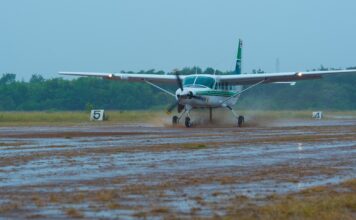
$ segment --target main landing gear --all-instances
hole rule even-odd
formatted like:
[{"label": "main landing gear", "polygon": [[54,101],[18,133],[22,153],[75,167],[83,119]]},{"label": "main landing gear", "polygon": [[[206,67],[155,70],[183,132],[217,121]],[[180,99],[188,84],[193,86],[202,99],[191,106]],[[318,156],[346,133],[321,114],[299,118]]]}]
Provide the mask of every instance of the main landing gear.
[{"label": "main landing gear", "polygon": [[240,115],[238,116],[233,109],[229,106],[227,106],[227,107],[232,113],[237,120],[237,127],[242,127],[245,121],[244,116]]},{"label": "main landing gear", "polygon": [[237,125],[238,127],[242,127],[244,123],[244,116],[238,116],[238,120]]},{"label": "main landing gear", "polygon": [[[173,116],[172,121],[173,126],[177,125],[184,114],[188,114],[187,115],[185,118],[185,126],[188,128],[192,127],[193,124],[192,124],[190,116],[190,111],[192,108],[188,106],[189,107],[185,107],[184,111],[178,116]],[[243,126],[245,121],[244,116],[240,115],[237,115],[233,109],[229,106],[226,107],[232,112],[237,121],[237,127],[241,127]],[[209,118],[211,122],[212,120],[212,108],[210,108],[209,111]]]}]

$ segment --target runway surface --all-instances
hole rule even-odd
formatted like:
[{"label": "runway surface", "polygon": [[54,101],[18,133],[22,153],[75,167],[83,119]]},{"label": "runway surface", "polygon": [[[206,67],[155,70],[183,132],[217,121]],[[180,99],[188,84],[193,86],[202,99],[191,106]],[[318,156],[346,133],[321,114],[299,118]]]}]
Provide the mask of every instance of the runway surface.
[{"label": "runway surface", "polygon": [[78,217],[111,219],[118,218],[131,219],[148,217],[160,219],[169,216],[184,218],[224,216],[229,202],[238,195],[257,200],[273,194],[283,194],[302,190],[309,187],[336,183],[356,177],[356,119],[336,119],[334,120],[283,120],[264,126],[242,128],[222,127],[217,128],[197,127],[189,129],[181,127],[161,127],[150,124],[119,124],[115,125],[93,124],[65,127],[10,127],[0,128],[0,217],[11,218],[57,218]]}]

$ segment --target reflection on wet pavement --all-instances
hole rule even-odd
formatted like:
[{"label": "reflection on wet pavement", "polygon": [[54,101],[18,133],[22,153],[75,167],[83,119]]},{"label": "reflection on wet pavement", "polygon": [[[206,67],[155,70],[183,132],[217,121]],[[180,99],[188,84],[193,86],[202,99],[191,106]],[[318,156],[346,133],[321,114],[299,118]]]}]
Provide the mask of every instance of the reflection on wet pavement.
[{"label": "reflection on wet pavement", "polygon": [[245,196],[258,198],[276,193],[280,194],[304,189],[308,187],[333,183],[356,177],[356,120],[344,120],[283,122],[287,126],[253,127],[241,129],[235,128],[165,128],[142,124],[121,124],[116,126],[40,127],[16,127],[0,129],[0,204],[4,205],[14,203],[22,212],[7,211],[5,215],[17,217],[35,215],[46,217],[74,217],[75,211],[86,217],[105,218],[114,218],[118,216],[126,218],[140,218],[144,214],[150,216],[159,216],[163,213],[174,213],[179,216],[187,217],[193,214],[202,217],[208,217],[224,212],[223,206],[218,206],[236,196]]}]

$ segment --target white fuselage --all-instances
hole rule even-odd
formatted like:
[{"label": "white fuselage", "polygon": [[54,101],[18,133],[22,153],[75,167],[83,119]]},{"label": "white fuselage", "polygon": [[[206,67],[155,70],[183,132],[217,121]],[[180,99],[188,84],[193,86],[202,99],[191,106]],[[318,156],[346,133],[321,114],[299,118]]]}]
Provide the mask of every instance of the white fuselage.
[{"label": "white fuselage", "polygon": [[[187,105],[193,108],[214,108],[225,107],[230,106],[231,107],[235,105],[239,97],[238,95],[234,97],[225,102],[224,101],[242,90],[242,86],[238,86],[230,85],[227,83],[222,84],[217,81],[214,76],[190,75],[192,76],[188,76],[184,79],[183,92],[179,87],[175,94],[177,99],[181,105]],[[190,97],[189,94],[194,96],[199,98]],[[207,82],[205,81],[212,80],[213,78],[213,82]],[[198,79],[193,77],[199,77],[204,79]],[[180,99],[182,96],[186,97]],[[189,82],[189,78],[191,79]]]}]

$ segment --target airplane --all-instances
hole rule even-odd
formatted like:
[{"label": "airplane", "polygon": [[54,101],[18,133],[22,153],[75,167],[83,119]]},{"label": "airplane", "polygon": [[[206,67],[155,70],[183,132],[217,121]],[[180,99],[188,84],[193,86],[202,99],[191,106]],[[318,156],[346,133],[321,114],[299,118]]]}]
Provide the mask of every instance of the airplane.
[{"label": "airplane", "polygon": [[[176,126],[185,114],[185,126],[188,128],[193,126],[190,113],[193,109],[204,108],[209,109],[209,118],[212,122],[212,109],[219,108],[225,108],[231,111],[237,122],[237,127],[241,127],[245,121],[244,116],[236,114],[232,107],[237,103],[241,94],[259,85],[269,83],[286,83],[294,86],[295,81],[304,80],[319,79],[327,75],[356,73],[356,70],[339,70],[302,72],[304,71],[275,73],[251,74],[242,74],[241,67],[243,43],[241,39],[239,39],[235,70],[233,74],[227,75],[203,74],[184,75],[184,76],[179,75],[179,71],[175,71],[175,74],[168,75],[150,74],[124,73],[126,72],[116,73],[73,72],[59,72],[60,75],[99,77],[110,80],[120,80],[134,82],[144,82],[175,98],[177,100],[167,109],[168,114],[176,107],[179,115],[174,115],[172,119],[172,124]],[[178,88],[174,93],[163,88],[156,84],[173,84],[176,83]]]}]

